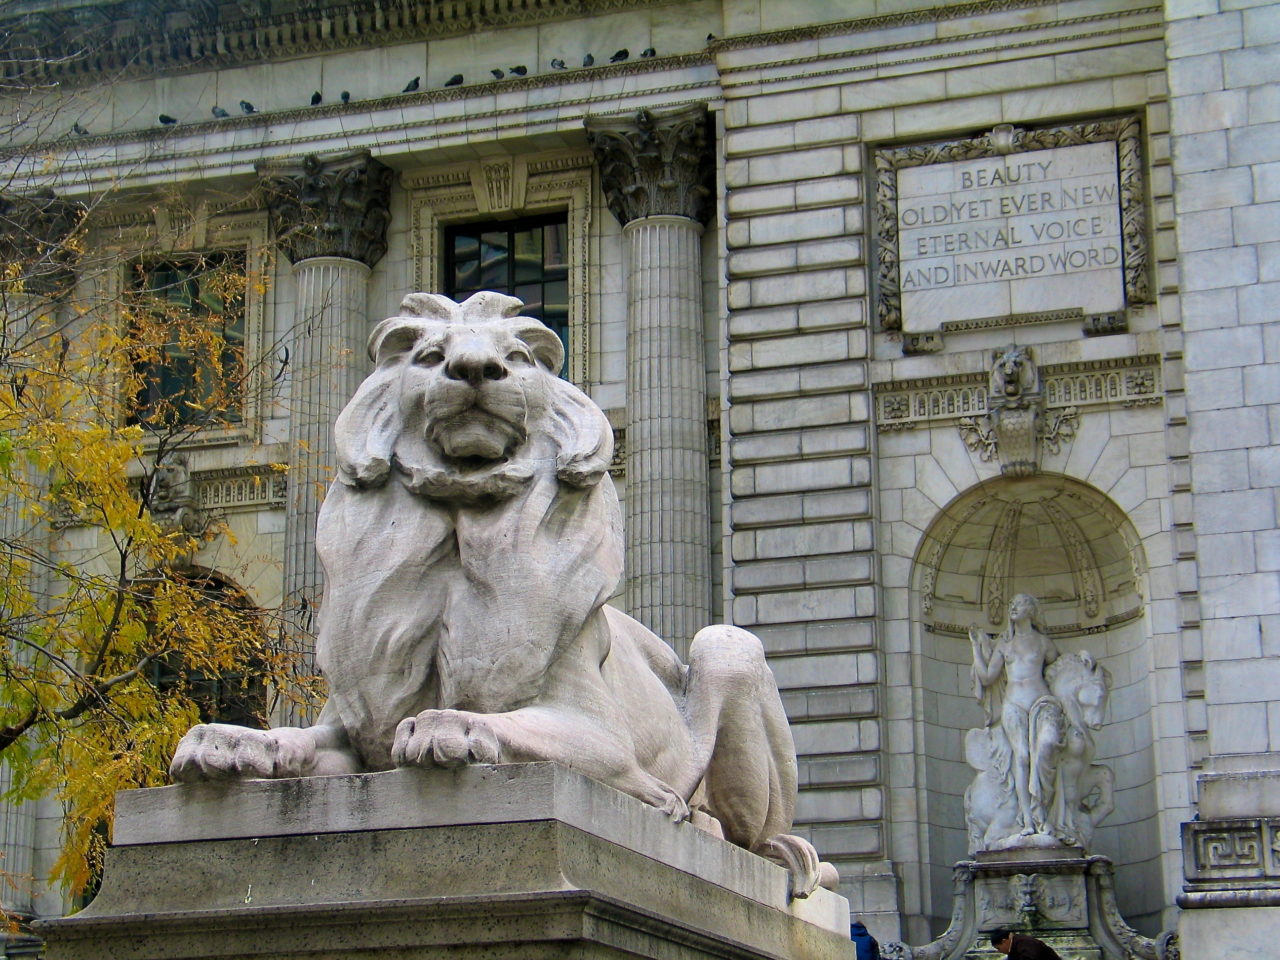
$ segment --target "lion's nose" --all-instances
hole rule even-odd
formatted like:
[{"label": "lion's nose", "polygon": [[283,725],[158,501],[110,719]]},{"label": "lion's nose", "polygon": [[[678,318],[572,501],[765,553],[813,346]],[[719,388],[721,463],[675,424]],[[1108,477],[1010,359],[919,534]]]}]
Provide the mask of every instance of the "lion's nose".
[{"label": "lion's nose", "polygon": [[508,374],[508,370],[496,355],[487,352],[473,351],[460,351],[449,358],[445,366],[446,376],[453,380],[466,381],[472,386],[477,386],[484,380],[503,380]]}]

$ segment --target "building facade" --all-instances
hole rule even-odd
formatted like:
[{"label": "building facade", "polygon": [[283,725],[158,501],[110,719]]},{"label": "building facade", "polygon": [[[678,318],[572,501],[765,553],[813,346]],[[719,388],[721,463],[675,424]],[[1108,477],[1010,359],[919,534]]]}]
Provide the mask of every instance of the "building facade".
[{"label": "building facade", "polygon": [[[679,648],[705,623],[725,619],[763,639],[793,724],[802,777],[797,826],[839,870],[853,911],[883,940],[929,941],[950,917],[951,865],[966,856],[964,731],[982,722],[970,685],[969,625],[996,633],[1014,594],[1033,593],[1060,649],[1092,651],[1115,684],[1097,755],[1115,771],[1115,808],[1093,845],[1116,863],[1120,910],[1144,934],[1176,926],[1184,870],[1181,825],[1194,817],[1201,772],[1276,770],[1280,743],[1280,326],[1272,301],[1280,286],[1280,6],[1246,0],[845,0],[539,0],[57,3],[17,0],[10,44],[39,55],[60,122],[16,128],[9,189],[114,201],[89,214],[93,246],[119,251],[118,268],[82,277],[75,296],[109,303],[138,259],[233,253],[261,280],[245,297],[243,337],[251,350],[276,359],[248,389],[237,421],[206,433],[188,452],[196,500],[234,531],[196,558],[268,608],[282,608],[301,636],[323,590],[313,551],[315,514],[332,468],[330,426],[366,371],[366,334],[411,291],[509,290],[536,307],[567,343],[566,374],[606,410],[618,436],[614,473],[626,510],[627,580],[620,604]],[[6,811],[7,862],[38,873],[56,839],[56,817],[27,806]],[[30,916],[63,910],[53,895],[5,905]]]}]

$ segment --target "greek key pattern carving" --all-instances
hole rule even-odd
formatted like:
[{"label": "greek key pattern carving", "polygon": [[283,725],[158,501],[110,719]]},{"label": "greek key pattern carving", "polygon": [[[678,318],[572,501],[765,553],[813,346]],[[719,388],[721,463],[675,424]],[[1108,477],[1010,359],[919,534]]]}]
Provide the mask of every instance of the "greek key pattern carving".
[{"label": "greek key pattern carving", "polygon": [[[1041,368],[1045,405],[1048,410],[1074,408],[1081,412],[1100,406],[1133,407],[1163,403],[1163,390],[1159,359],[1154,356],[1140,356],[1114,361],[1101,361],[1084,364],[1049,365]],[[876,390],[876,427],[881,430],[903,430],[934,422],[981,417],[988,412],[988,374],[983,372],[884,384]]]},{"label": "greek key pattern carving", "polygon": [[1141,130],[1137,117],[1126,116],[1088,122],[1036,129],[1023,129],[1003,124],[976,138],[884,148],[875,151],[876,194],[875,225],[878,300],[877,313],[882,330],[902,330],[899,252],[897,171],[902,168],[1007,155],[1023,152],[1112,141],[1117,145],[1126,304],[1132,305],[1151,302],[1146,232],[1145,187],[1141,148]]},{"label": "greek key pattern carving", "polygon": [[1237,880],[1247,878],[1263,880],[1280,880],[1280,817],[1251,819],[1195,821],[1183,825],[1186,876],[1189,881]]}]

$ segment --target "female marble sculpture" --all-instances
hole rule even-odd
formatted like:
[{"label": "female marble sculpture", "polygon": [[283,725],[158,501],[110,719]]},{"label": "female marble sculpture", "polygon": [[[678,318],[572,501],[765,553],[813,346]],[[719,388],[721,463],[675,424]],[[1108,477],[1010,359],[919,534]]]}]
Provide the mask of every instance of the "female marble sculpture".
[{"label": "female marble sculpture", "polygon": [[793,739],[759,639],[730,625],[707,626],[693,638],[688,666],[643,625],[604,603],[615,591],[622,567],[621,516],[611,478],[612,432],[603,412],[575,387],[556,376],[564,357],[559,338],[538,321],[519,316],[520,300],[482,292],[459,304],[438,295],[414,294],[371,334],[370,352],[377,364],[335,425],[340,471],[321,509],[316,540],[327,584],[319,620],[317,663],[328,681],[330,696],[315,727],[259,731],[219,724],[197,726],[180,743],[170,770],[180,780],[356,773],[404,767],[554,760],[684,820],[693,809],[696,823],[792,869],[795,896],[837,879],[806,840],[790,835],[797,779]]},{"label": "female marble sculpture", "polygon": [[980,772],[964,795],[971,851],[1026,846],[1087,845],[1098,822],[1113,810],[1111,770],[1093,762],[1094,746],[1092,732],[1102,725],[1111,678],[1088,653],[1061,655],[1040,622],[1038,601],[1028,594],[1019,594],[1010,603],[1006,631],[994,638],[972,627],[974,693],[984,709],[986,726],[968,732],[965,742],[966,761]]}]

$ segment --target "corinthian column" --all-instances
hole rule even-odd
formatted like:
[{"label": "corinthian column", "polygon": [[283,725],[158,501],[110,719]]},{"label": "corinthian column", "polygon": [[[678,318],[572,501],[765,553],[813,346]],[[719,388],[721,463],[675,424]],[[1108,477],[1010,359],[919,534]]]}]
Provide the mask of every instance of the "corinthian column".
[{"label": "corinthian column", "polygon": [[277,241],[293,265],[296,288],[296,311],[292,326],[290,433],[291,463],[285,537],[284,592],[285,618],[304,656],[303,668],[310,672],[314,618],[324,588],[315,549],[315,529],[320,505],[335,470],[333,423],[366,374],[367,284],[371,268],[385,253],[392,171],[365,152],[329,159],[308,156],[299,163],[259,167],[271,222]]},{"label": "corinthian column", "polygon": [[590,118],[585,122],[610,210],[622,225],[628,266],[628,296],[625,529],[626,541],[626,599],[628,612],[683,651],[692,635],[709,621],[711,581],[705,354],[701,283],[701,233],[713,207],[711,154],[705,105],[673,109],[644,111],[622,118]]}]

